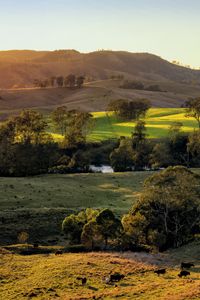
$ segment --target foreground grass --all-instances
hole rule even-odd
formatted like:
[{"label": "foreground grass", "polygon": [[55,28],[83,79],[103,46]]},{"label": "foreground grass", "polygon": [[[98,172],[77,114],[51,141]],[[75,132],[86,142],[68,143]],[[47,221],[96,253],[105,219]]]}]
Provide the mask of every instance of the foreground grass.
[{"label": "foreground grass", "polygon": [[[0,254],[1,261],[0,266],[0,298],[8,300],[15,299],[38,299],[42,300],[55,299],[71,300],[86,299],[142,299],[147,300],[168,299],[172,300],[185,299],[200,299],[200,272],[199,260],[195,262],[195,267],[191,271],[191,276],[186,279],[182,279],[178,278],[180,256],[178,260],[168,254],[158,255],[126,253],[122,254],[98,253],[76,254],[65,254],[59,257],[53,254],[47,255],[22,256],[13,254]],[[116,272],[126,275],[124,279],[118,283],[110,285],[105,283],[104,278]],[[167,267],[167,274],[159,277],[152,271],[158,267]],[[87,277],[87,284],[84,286],[75,278],[78,276]]]},{"label": "foreground grass", "polygon": [[[182,130],[188,132],[192,131],[198,127],[197,122],[192,118],[185,118],[185,109],[181,108],[153,108],[149,110],[149,111],[145,119],[147,129],[147,133],[149,138],[161,138],[167,136],[170,125],[174,122],[181,122],[183,125]],[[91,140],[102,140],[112,138],[118,138],[121,136],[130,136],[134,129],[135,122],[129,122],[121,121],[118,119],[111,113],[106,114],[105,112],[97,112],[93,114],[96,124],[93,131],[88,138]]]}]

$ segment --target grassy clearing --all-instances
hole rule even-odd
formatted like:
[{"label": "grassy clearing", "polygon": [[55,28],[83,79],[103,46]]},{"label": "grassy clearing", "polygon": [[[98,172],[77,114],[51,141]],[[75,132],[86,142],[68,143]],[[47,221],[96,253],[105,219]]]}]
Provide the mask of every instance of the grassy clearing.
[{"label": "grassy clearing", "polygon": [[34,209],[51,208],[59,208],[72,209],[76,210],[88,207],[99,208],[103,208],[108,207],[120,213],[126,212],[130,207],[140,191],[141,190],[144,179],[151,175],[153,172],[135,172],[133,173],[98,174],[83,174],[61,175],[46,175],[33,177],[19,178],[0,178],[0,188],[1,192],[0,197],[0,210]]},{"label": "grassy clearing", "polygon": [[[24,256],[0,253],[1,258],[0,269],[0,298],[8,300],[15,299],[30,299],[32,298],[41,300],[54,299],[72,300],[85,299],[142,299],[147,300],[168,299],[172,300],[195,299],[199,299],[200,295],[200,270],[199,261],[196,261],[195,267],[191,271],[191,276],[185,279],[181,279],[177,277],[179,270],[179,260],[175,260],[169,254],[155,255],[127,253],[122,255],[116,253],[112,254],[106,253],[72,254],[65,254],[59,257],[52,254],[48,255],[42,255]],[[125,278],[116,284],[110,285],[105,283],[104,278],[115,272],[118,272],[125,275]],[[158,276],[152,271],[158,267],[163,267],[167,266],[167,271],[166,275]],[[86,286],[82,286],[80,281],[76,280],[77,275],[88,279]]]},{"label": "grassy clearing", "polygon": [[71,213],[88,207],[97,208],[110,208],[119,215],[126,213],[130,208],[141,190],[144,179],[149,176],[152,172],[135,172],[133,173],[99,174],[50,175],[21,178],[0,178],[0,220],[5,220],[0,223],[0,243],[4,244],[14,243],[18,242],[17,237],[20,232],[24,231],[28,232],[31,240],[38,240],[47,242],[51,245],[51,239],[60,238],[62,243],[61,230],[61,225],[64,218]]},{"label": "grassy clearing", "polygon": [[[147,133],[149,138],[159,138],[166,137],[168,134],[169,127],[172,123],[177,121],[183,123],[182,131],[190,132],[197,128],[197,122],[192,118],[185,118],[185,110],[181,108],[151,108],[148,113],[145,120],[147,129]],[[107,114],[104,112],[97,112],[93,113],[96,123],[95,127],[93,131],[89,137],[89,139],[94,140],[102,140],[110,138],[118,138],[121,136],[130,136],[134,128],[135,122],[123,122],[118,119],[111,113]]]}]

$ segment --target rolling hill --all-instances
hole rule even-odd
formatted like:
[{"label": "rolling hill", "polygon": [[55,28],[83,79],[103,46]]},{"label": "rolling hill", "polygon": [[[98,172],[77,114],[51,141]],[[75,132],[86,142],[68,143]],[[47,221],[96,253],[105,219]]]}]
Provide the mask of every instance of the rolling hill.
[{"label": "rolling hill", "polygon": [[[116,52],[112,51],[100,51],[84,54],[74,50],[44,51],[16,51],[0,51],[0,120],[5,119],[8,115],[13,114],[25,108],[32,108],[47,112],[60,105],[65,105],[70,109],[74,108],[89,111],[104,111],[110,100],[117,99],[136,99],[148,98],[152,103],[153,107],[167,107],[172,108],[181,107],[184,102],[190,97],[200,96],[200,71],[190,69],[175,65],[157,56],[146,53],[132,53],[120,51]],[[71,73],[85,75],[86,82],[83,88],[71,90],[68,88],[33,88],[33,83],[34,79],[46,79],[52,76],[67,75]],[[128,80],[139,80],[146,86],[154,84],[159,85],[161,91],[156,92],[144,90],[128,89],[119,88],[123,79],[117,79],[118,74]],[[111,79],[114,75],[115,79]]]},{"label": "rolling hill", "polygon": [[70,73],[83,74],[91,80],[107,79],[112,75],[123,75],[127,78],[133,78],[142,80],[159,81],[163,82],[168,81],[172,81],[177,83],[192,84],[196,83],[200,85],[200,71],[193,70],[172,64],[165,60],[157,56],[146,53],[133,53],[122,51],[98,51],[90,53],[83,53],[73,50],[45,51],[31,51],[26,50],[22,51],[18,50],[19,51],[0,51],[0,88],[12,88],[13,86],[24,87],[31,87],[35,78],[44,78],[52,76],[65,75]]}]

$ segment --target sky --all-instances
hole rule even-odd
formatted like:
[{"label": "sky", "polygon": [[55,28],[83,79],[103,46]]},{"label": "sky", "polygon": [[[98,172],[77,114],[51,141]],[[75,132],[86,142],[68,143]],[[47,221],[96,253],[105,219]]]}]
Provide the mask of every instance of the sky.
[{"label": "sky", "polygon": [[200,67],[200,0],[85,0],[0,0],[0,50],[19,49],[47,50],[64,49],[75,49],[81,52],[89,52],[101,49],[118,50],[123,50],[133,52],[146,52],[158,55],[170,61],[177,60],[185,65],[189,65],[193,67]]}]

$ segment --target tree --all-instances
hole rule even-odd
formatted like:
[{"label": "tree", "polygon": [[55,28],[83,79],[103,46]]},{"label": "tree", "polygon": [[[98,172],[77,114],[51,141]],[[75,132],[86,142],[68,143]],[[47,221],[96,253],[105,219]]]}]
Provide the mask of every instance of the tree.
[{"label": "tree", "polygon": [[49,83],[51,87],[54,87],[56,79],[55,75],[54,77],[53,75],[51,78],[50,76]]},{"label": "tree", "polygon": [[99,231],[103,238],[104,238],[105,248],[107,248],[108,244],[108,239],[112,239],[116,237],[117,237],[121,228],[121,224],[120,220],[117,219],[111,210],[107,209],[103,209],[96,217],[96,222],[99,227]]},{"label": "tree", "polygon": [[115,172],[120,172],[124,171],[131,170],[131,169],[133,165],[133,153],[131,145],[131,141],[123,137],[120,140],[120,142],[119,147],[113,150],[110,155],[110,162]]},{"label": "tree", "polygon": [[15,140],[16,142],[38,144],[43,142],[48,139],[50,139],[50,136],[46,133],[46,129],[48,125],[46,121],[44,119],[42,114],[38,112],[31,110],[23,110],[20,114],[20,115],[15,117],[9,120],[14,124]]},{"label": "tree", "polygon": [[84,76],[78,76],[76,80],[77,87],[80,88],[83,86],[85,78]]},{"label": "tree", "polygon": [[[169,137],[167,140],[167,142],[172,159],[171,164],[172,165],[182,165],[189,166],[188,156],[187,149],[188,138],[188,134],[185,133],[181,131],[181,129],[183,125],[181,122],[174,122],[169,128]],[[169,164],[167,165],[170,165],[170,161]]]},{"label": "tree", "polygon": [[[128,228],[124,229],[130,234],[134,234],[135,230],[141,234],[143,240],[146,244],[155,246],[162,250],[171,247],[178,247],[187,242],[193,237],[195,227],[199,226],[200,218],[200,205],[199,201],[200,191],[199,187],[200,177],[184,167],[178,167],[170,167],[165,170],[155,174],[147,179],[144,184],[144,189],[138,202],[133,207],[128,217]],[[137,223],[139,215],[142,222]],[[138,234],[136,234],[136,238],[138,238]]]},{"label": "tree", "polygon": [[120,88],[129,89],[144,90],[144,84],[142,82],[138,81],[131,81],[125,80],[120,86]]},{"label": "tree", "polygon": [[172,139],[181,133],[181,130],[183,126],[183,123],[181,122],[174,122],[170,125],[169,130],[169,135],[171,139]]},{"label": "tree", "polygon": [[136,123],[134,130],[134,131],[132,134],[132,141],[133,157],[133,161],[134,169],[136,170],[140,170],[147,166],[148,166],[150,157],[150,150],[151,152],[150,145],[146,138],[146,132],[145,122],[140,120]]},{"label": "tree", "polygon": [[200,131],[198,130],[199,131],[194,131],[193,133],[189,135],[187,146],[188,160],[190,164],[190,166],[195,167],[199,167],[200,165]]},{"label": "tree", "polygon": [[160,142],[162,143],[158,143],[154,146],[152,151],[150,155],[150,162],[153,168],[158,169],[156,168],[167,167],[174,164],[174,161],[170,150],[169,143],[165,142]]},{"label": "tree", "polygon": [[67,110],[66,106],[60,106],[62,107],[57,107],[55,111],[52,112],[52,120],[56,128],[61,132],[62,136],[65,136],[67,132],[67,129],[69,125],[69,114]]},{"label": "tree", "polygon": [[77,110],[73,110],[68,112],[69,124],[67,132],[65,136],[65,140],[64,142],[67,146],[72,148],[78,144],[84,144],[86,141],[87,136],[92,129],[94,124],[93,121],[91,113],[76,111]]},{"label": "tree", "polygon": [[81,235],[83,227],[87,222],[87,217],[84,211],[83,211],[75,215],[76,214],[72,214],[65,218],[62,224],[62,229],[65,234],[70,241],[72,243],[79,244],[81,241]]},{"label": "tree", "polygon": [[145,125],[146,125],[145,121],[139,120],[136,124],[134,130],[134,132],[132,134],[132,138],[133,148],[135,148],[141,143],[145,142],[146,136],[146,129]]},{"label": "tree", "polygon": [[57,144],[53,143],[51,136],[45,132],[47,125],[42,115],[33,111],[28,110],[24,111],[18,116],[11,118],[0,127],[0,174],[6,176],[23,176],[34,175],[43,173],[47,173],[49,167],[53,165],[57,159]]},{"label": "tree", "polygon": [[80,244],[81,242],[81,237],[84,226],[89,222],[95,219],[95,217],[98,213],[98,211],[97,210],[89,209],[84,210],[86,211],[82,211],[75,215],[76,214],[72,214],[66,217],[63,222],[62,225],[62,229],[65,234],[70,241],[71,243],[75,243]]},{"label": "tree", "polygon": [[57,77],[56,78],[56,82],[58,86],[59,87],[63,87],[64,81],[64,80],[63,76],[59,76]]},{"label": "tree", "polygon": [[191,117],[195,118],[198,124],[199,130],[200,128],[200,97],[195,98],[191,99],[186,102],[186,117]]},{"label": "tree", "polygon": [[95,219],[93,219],[91,220],[83,226],[83,228],[81,236],[81,240],[84,245],[89,249],[94,250],[94,249],[96,245],[101,243],[101,236],[99,233],[99,227]]},{"label": "tree", "polygon": [[108,106],[108,110],[110,111],[114,111],[115,114],[119,117],[126,120],[137,120],[142,117],[145,117],[146,114],[151,105],[149,101],[145,99],[136,100],[132,101],[125,100],[123,99],[118,99],[120,100],[115,100],[110,102]]},{"label": "tree", "polygon": [[65,86],[67,86],[72,89],[73,88],[75,87],[76,81],[76,76],[73,74],[69,74],[65,79],[64,84],[65,82]]}]

